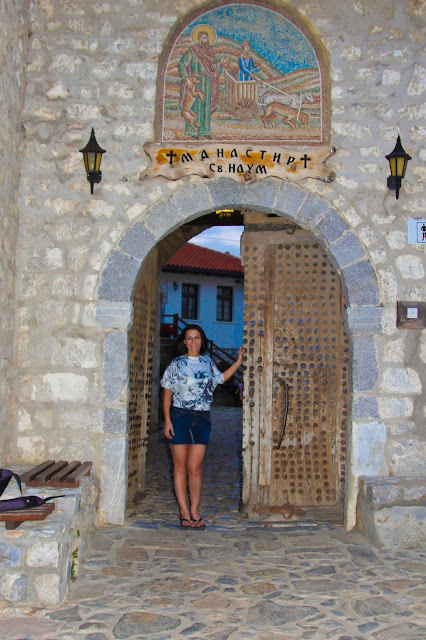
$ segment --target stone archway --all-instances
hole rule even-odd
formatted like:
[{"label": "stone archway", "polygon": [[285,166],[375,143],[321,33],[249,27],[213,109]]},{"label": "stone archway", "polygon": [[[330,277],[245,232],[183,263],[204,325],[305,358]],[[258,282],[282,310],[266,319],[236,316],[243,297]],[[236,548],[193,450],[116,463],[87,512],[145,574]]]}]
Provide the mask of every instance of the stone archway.
[{"label": "stone archway", "polygon": [[[105,473],[102,485],[101,511],[105,522],[122,524],[126,505],[128,429],[127,413],[122,397],[127,394],[128,373],[128,355],[127,332],[132,320],[132,293],[141,267],[146,256],[159,241],[185,223],[217,209],[232,207],[280,215],[309,230],[323,247],[340,275],[347,302],[346,328],[351,340],[351,361],[352,399],[373,389],[377,376],[377,357],[373,335],[381,333],[382,310],[380,306],[379,289],[375,272],[360,240],[338,211],[325,200],[298,185],[269,178],[258,183],[243,185],[227,179],[218,179],[183,187],[169,198],[153,206],[146,214],[143,221],[135,223],[124,236],[111,255],[103,272],[98,292],[97,321],[105,329],[104,358],[104,387],[105,395],[104,432],[111,435],[104,445],[103,458]],[[351,466],[351,419],[348,428],[348,462],[346,486],[345,525],[349,528],[355,524],[355,507],[357,492],[357,478]]]}]

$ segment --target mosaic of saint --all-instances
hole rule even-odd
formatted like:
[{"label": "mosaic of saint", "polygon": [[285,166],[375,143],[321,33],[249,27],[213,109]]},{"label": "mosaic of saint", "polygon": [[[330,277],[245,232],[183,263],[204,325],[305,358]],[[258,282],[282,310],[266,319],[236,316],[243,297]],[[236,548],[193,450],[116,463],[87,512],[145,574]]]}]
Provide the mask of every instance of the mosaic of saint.
[{"label": "mosaic of saint", "polygon": [[254,4],[235,3],[219,7],[203,14],[182,30],[175,41],[167,62],[164,78],[161,131],[161,141],[211,140],[224,142],[238,140],[309,143],[324,142],[323,102],[320,67],[314,48],[307,38],[293,22],[274,10]]}]

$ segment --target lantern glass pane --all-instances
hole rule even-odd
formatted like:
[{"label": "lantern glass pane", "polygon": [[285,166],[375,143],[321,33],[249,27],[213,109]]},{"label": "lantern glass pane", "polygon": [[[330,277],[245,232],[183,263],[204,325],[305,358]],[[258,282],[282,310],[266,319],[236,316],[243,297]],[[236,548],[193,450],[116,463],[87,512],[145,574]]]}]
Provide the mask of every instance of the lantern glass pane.
[{"label": "lantern glass pane", "polygon": [[96,155],[95,164],[95,170],[98,171],[100,170],[100,166],[102,158],[102,154],[101,153],[97,153]]},{"label": "lantern glass pane", "polygon": [[401,177],[404,177],[407,164],[407,160],[403,157],[399,157],[398,159],[397,157],[397,175]]},{"label": "lantern glass pane", "polygon": [[397,159],[395,157],[391,157],[389,160],[390,165],[391,175],[393,176],[397,175],[396,170],[396,163]]},{"label": "lantern glass pane", "polygon": [[93,171],[95,168],[95,162],[96,154],[93,152],[88,152],[87,155],[87,171]]}]

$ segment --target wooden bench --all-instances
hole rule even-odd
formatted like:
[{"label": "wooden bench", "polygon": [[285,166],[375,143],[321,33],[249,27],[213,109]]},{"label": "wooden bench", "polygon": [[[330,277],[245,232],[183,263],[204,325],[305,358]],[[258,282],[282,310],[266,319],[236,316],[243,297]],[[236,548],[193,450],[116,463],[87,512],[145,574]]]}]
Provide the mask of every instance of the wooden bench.
[{"label": "wooden bench", "polygon": [[55,462],[54,460],[48,460],[24,473],[20,476],[21,482],[31,487],[77,488],[82,478],[89,475],[92,466],[92,462],[85,462],[73,461],[69,463],[66,461]]},{"label": "wooden bench", "polygon": [[[92,466],[92,462],[88,462],[72,461],[73,462],[48,460],[24,473],[20,477],[22,483],[29,487],[75,488],[77,488],[82,478],[89,475]],[[17,528],[22,522],[31,521],[42,521],[55,509],[55,505],[52,501],[43,505],[27,509],[0,512],[0,522],[4,521],[6,530],[12,530]]]},{"label": "wooden bench", "polygon": [[29,521],[39,521],[43,520],[55,509],[55,505],[51,502],[50,502],[43,505],[27,509],[20,510],[6,511],[0,513],[0,521],[5,521],[5,528],[8,530],[15,530],[22,522]]}]

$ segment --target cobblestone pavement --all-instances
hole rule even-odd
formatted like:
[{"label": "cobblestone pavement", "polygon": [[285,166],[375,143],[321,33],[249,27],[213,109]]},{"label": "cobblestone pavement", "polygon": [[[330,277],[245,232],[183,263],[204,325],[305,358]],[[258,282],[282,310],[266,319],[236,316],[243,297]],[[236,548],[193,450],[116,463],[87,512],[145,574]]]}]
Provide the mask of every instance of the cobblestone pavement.
[{"label": "cobblestone pavement", "polygon": [[106,640],[127,639],[252,640],[418,640],[426,638],[424,599],[425,552],[373,549],[361,535],[330,526],[263,526],[249,523],[238,511],[240,488],[240,409],[219,407],[214,410],[214,432],[205,463],[203,514],[209,525],[205,531],[179,530],[177,509],[172,495],[170,464],[160,432],[153,435],[149,450],[149,485],[146,499],[139,507],[130,511],[127,526],[102,528],[96,532],[79,577],[73,584],[67,603],[55,610],[43,610],[24,616],[10,610],[0,623],[0,639],[5,640]]}]

